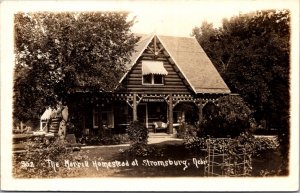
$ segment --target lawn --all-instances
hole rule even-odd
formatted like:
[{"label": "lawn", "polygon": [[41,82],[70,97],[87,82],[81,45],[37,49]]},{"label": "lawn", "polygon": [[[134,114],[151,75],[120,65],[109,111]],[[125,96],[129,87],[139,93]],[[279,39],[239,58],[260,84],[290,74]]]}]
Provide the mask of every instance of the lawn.
[{"label": "lawn", "polygon": [[85,155],[90,162],[90,163],[94,160],[99,160],[99,162],[112,162],[116,160],[122,162],[128,162],[130,166],[121,166],[116,168],[98,167],[98,170],[92,163],[88,169],[87,176],[108,177],[158,177],[162,176],[167,177],[200,176],[204,176],[204,167],[199,162],[198,169],[195,164],[195,159],[200,160],[204,160],[204,156],[197,155],[193,154],[185,149],[182,142],[174,141],[169,141],[158,144],[154,144],[150,145],[156,150],[151,155],[143,157],[137,157],[129,155],[125,150],[129,147],[100,147],[92,149],[84,149],[77,153],[81,155]]},{"label": "lawn", "polygon": [[[150,155],[141,157],[132,156],[125,150],[129,148],[128,146],[107,147],[101,146],[89,149],[82,149],[78,152],[74,152],[77,156],[84,157],[79,161],[83,163],[88,161],[88,167],[79,167],[73,177],[201,177],[205,176],[204,174],[205,154],[188,151],[180,141],[169,141],[161,143],[149,145],[155,150]],[[276,171],[280,167],[281,159],[278,153],[279,152],[269,151],[263,154],[259,157],[253,157],[252,161],[253,167],[252,176],[260,176],[261,171]],[[69,170],[73,170],[72,166]],[[68,161],[72,162],[72,160],[66,160]],[[77,163],[75,163],[75,169]]]},{"label": "lawn", "polygon": [[[63,168],[68,173],[67,177],[205,177],[204,169],[206,157],[206,153],[202,151],[194,152],[190,150],[186,149],[182,141],[165,141],[165,142],[149,145],[151,150],[149,154],[145,156],[132,156],[127,150],[130,146],[106,146],[84,147],[77,151],[73,151],[70,157],[64,156],[59,162],[59,169]],[[259,156],[252,156],[252,176],[262,176],[262,171],[265,174],[279,170],[282,160],[278,151],[268,150]],[[54,170],[50,163],[46,162],[43,167],[48,167],[48,170]],[[40,157],[38,161],[33,158],[33,162],[41,162]],[[53,172],[55,177],[58,173]],[[27,172],[24,169],[20,172]],[[16,177],[19,176],[17,172]]]}]

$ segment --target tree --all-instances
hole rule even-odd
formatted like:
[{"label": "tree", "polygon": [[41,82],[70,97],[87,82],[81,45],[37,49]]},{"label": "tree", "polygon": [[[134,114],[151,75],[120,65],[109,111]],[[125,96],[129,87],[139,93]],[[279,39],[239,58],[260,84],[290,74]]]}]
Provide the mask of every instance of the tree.
[{"label": "tree", "polygon": [[229,19],[224,19],[222,27],[216,29],[204,22],[201,27],[193,29],[193,34],[206,51],[213,62],[232,91],[240,94],[254,112],[254,116],[257,122],[266,122],[266,128],[277,128],[280,132],[280,137],[284,137],[281,146],[285,147],[282,151],[283,155],[287,156],[289,140],[289,90],[290,37],[290,12],[287,10],[263,10],[233,17]]},{"label": "tree", "polygon": [[77,90],[85,88],[96,91],[112,91],[116,86],[120,77],[125,71],[125,65],[134,49],[137,39],[130,31],[133,21],[127,21],[127,17],[128,13],[122,12],[84,12],[80,13],[70,12],[61,13],[41,12],[33,12],[31,13],[17,13],[15,16],[15,49],[16,59],[14,79],[14,117],[16,121],[24,121],[36,118],[42,113],[46,106],[55,106],[58,101],[68,101],[68,95]]}]

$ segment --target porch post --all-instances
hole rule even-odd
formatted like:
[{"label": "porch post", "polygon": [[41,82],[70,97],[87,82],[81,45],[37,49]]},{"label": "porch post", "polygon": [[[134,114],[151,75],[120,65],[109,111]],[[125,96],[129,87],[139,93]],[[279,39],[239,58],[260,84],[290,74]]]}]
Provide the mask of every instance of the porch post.
[{"label": "porch post", "polygon": [[201,125],[203,120],[203,106],[202,99],[198,105],[199,115],[199,125]]},{"label": "porch post", "polygon": [[173,134],[173,101],[172,94],[169,94],[169,105],[168,103],[169,109],[169,134]]},{"label": "porch post", "polygon": [[85,101],[84,103],[84,107],[81,108],[81,111],[83,111],[83,113],[81,113],[81,121],[82,119],[81,124],[81,125],[84,133],[84,129],[86,129],[86,119],[87,109],[87,105]]},{"label": "porch post", "polygon": [[20,131],[23,132],[23,128],[24,126],[22,120],[20,123]]},{"label": "porch post", "polygon": [[137,121],[137,103],[136,99],[137,95],[135,92],[133,95],[133,121]]},{"label": "porch post", "polygon": [[103,124],[102,121],[102,102],[99,102],[98,107],[98,124],[97,122],[98,126],[99,135],[102,136],[104,135],[104,133],[102,125]]}]

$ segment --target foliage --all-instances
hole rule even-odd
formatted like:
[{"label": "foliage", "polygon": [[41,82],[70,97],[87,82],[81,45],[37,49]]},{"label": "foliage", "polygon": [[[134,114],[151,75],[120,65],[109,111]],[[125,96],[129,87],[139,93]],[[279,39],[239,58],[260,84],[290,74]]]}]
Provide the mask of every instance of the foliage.
[{"label": "foliage", "polygon": [[[256,156],[258,156],[265,151],[271,150],[275,150],[279,148],[279,142],[277,138],[263,137],[254,137],[251,133],[247,132],[243,132],[245,133],[242,133],[238,136],[234,138],[237,142],[237,144],[245,146],[245,151],[252,154]],[[198,137],[191,135],[187,135],[184,139],[184,143],[186,148],[190,150],[203,150],[207,149],[207,139],[211,139],[209,138],[211,137]],[[212,141],[218,143],[218,140],[214,140]],[[218,138],[210,138],[212,139],[218,139]],[[221,139],[227,139],[225,138],[219,138]],[[218,150],[222,150],[222,147],[221,149]],[[229,139],[231,138],[226,138]]]},{"label": "foliage", "polygon": [[[191,151],[196,152],[199,154],[209,153],[209,151],[213,151],[215,155],[220,154],[224,154],[223,160],[219,160],[221,159],[217,155],[214,161],[224,164],[223,171],[225,175],[241,175],[239,174],[247,175],[251,175],[252,167],[252,157],[260,157],[267,151],[273,151],[277,150],[279,146],[279,141],[273,138],[263,137],[254,137],[250,132],[245,132],[233,139],[229,138],[204,138],[196,137],[191,135],[187,135],[184,141],[185,148]],[[245,166],[239,164],[245,161]],[[267,171],[262,171],[262,173],[267,173]],[[268,175],[272,175],[269,172]]]},{"label": "foliage", "polygon": [[207,146],[206,147],[206,142],[207,138],[203,137],[200,137],[188,135],[186,137],[185,135],[184,142],[185,148],[193,152],[197,152],[195,153],[199,154],[205,150],[206,150]]},{"label": "foliage", "polygon": [[251,152],[253,145],[253,141],[249,140],[242,140],[238,138],[237,139],[223,138],[215,138],[206,140],[208,154],[214,162],[222,164],[222,170],[224,170],[220,172],[227,176],[250,176],[252,171],[252,152]]},{"label": "foliage", "polygon": [[188,135],[197,136],[198,128],[194,125],[187,124],[184,122],[180,124],[178,129],[177,130],[177,137],[183,139]]},{"label": "foliage", "polygon": [[197,39],[211,59],[232,91],[240,94],[246,102],[250,104],[255,110],[256,119],[273,118],[271,124],[279,126],[286,126],[288,117],[288,102],[283,102],[288,100],[289,96],[289,62],[290,46],[289,42],[290,36],[290,14],[288,10],[267,10],[255,13],[243,14],[229,19],[224,19],[222,28],[216,29],[211,24],[204,22],[201,27],[193,29],[193,34]]},{"label": "foliage", "polygon": [[88,145],[115,145],[129,143],[129,139],[128,134],[115,134],[111,136],[103,136],[105,137],[97,136],[84,136],[80,138],[79,137],[79,142]]},{"label": "foliage", "polygon": [[261,170],[260,172],[260,176],[266,177],[267,176],[276,176],[277,174],[278,173],[274,170],[268,171],[270,170]]},{"label": "foliage", "polygon": [[97,91],[110,91],[115,88],[118,83],[119,79],[125,70],[125,65],[129,60],[130,55],[134,50],[134,46],[137,40],[130,31],[133,21],[127,21],[127,17],[128,13],[122,12],[63,12],[59,13],[45,12],[36,12],[24,13],[20,12],[15,15],[15,50],[16,58],[14,78],[14,118],[19,121],[24,121],[34,118],[38,118],[46,106],[55,106],[59,100],[68,102],[68,95],[78,89],[87,89]]},{"label": "foliage", "polygon": [[263,153],[270,150],[276,150],[280,148],[278,138],[262,137],[258,137],[256,138],[255,139],[255,150],[256,156],[260,156]]},{"label": "foliage", "polygon": [[177,130],[177,137],[183,139],[185,136],[187,132],[186,125],[184,122],[182,124],[181,122]]},{"label": "foliage", "polygon": [[74,169],[70,170],[64,167],[60,167],[56,168],[57,172],[51,167],[48,166],[48,162],[45,161],[48,159],[61,164],[64,163],[64,160],[67,159],[75,161],[81,161],[84,157],[76,155],[71,148],[68,148],[68,143],[64,141],[57,139],[52,138],[48,139],[43,137],[36,137],[26,142],[25,147],[25,153],[15,153],[13,157],[13,175],[18,178],[40,178],[63,177],[70,177],[78,175],[78,170]]},{"label": "foliage", "polygon": [[148,138],[148,131],[145,127],[143,123],[138,121],[132,121],[128,127],[128,133],[129,139],[131,142],[131,144],[147,144]]},{"label": "foliage", "polygon": [[134,121],[132,122],[131,122],[128,128],[128,134],[130,142],[130,147],[128,150],[129,153],[133,155],[141,156],[145,156],[149,155],[152,150],[151,149],[147,144],[148,140],[148,129],[146,128],[145,127],[143,123],[138,121]]},{"label": "foliage", "polygon": [[114,144],[122,144],[127,143],[129,142],[129,138],[128,134],[116,134],[118,135],[114,135],[113,134],[112,139],[114,142]]},{"label": "foliage", "polygon": [[247,104],[243,100],[243,99],[237,95],[230,95],[219,98],[218,107],[211,103],[206,105],[203,110],[204,116],[203,123],[199,126],[201,127],[201,131],[198,136],[203,137],[208,135],[212,137],[226,137],[230,136],[234,137],[245,131],[245,130],[250,128],[252,124],[254,124],[251,118],[252,111],[248,108]]},{"label": "foliage", "polygon": [[153,147],[146,144],[140,144],[134,143],[136,144],[131,144],[130,148],[126,150],[126,153],[129,153],[129,155],[134,156],[140,157],[153,156],[151,155],[156,154],[156,149]]},{"label": "foliage", "polygon": [[[289,113],[290,99],[289,90],[290,80],[289,76],[290,70],[290,10],[264,10],[245,14],[241,14],[232,18],[223,20],[223,25],[218,29],[214,28],[212,24],[204,22],[201,27],[197,27],[193,29],[193,34],[197,39],[212,61],[232,91],[240,94],[243,99],[249,104],[251,109],[254,110],[254,117],[258,123],[262,121],[266,122],[266,128],[277,128],[280,133],[281,152],[284,159],[288,159],[289,137]],[[282,170],[287,170],[288,166],[284,165]]]}]

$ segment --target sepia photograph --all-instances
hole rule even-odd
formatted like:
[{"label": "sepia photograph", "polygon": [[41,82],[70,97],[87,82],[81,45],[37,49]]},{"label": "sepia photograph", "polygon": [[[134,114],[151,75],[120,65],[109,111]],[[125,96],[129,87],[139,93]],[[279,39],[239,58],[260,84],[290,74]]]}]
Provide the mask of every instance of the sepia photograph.
[{"label": "sepia photograph", "polygon": [[52,191],[122,191],[126,190],[155,191],[161,190],[178,191],[261,191],[267,190],[294,191],[299,189],[299,12],[299,2],[293,0],[289,1],[179,1],[93,1],[89,2],[47,1],[1,2],[1,190]]}]

